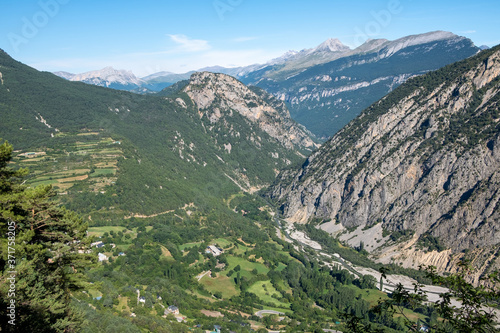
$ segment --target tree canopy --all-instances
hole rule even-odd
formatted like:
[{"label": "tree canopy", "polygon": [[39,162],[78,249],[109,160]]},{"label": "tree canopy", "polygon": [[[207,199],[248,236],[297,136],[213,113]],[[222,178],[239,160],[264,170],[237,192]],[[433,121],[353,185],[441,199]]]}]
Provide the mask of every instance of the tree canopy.
[{"label": "tree canopy", "polygon": [[74,213],[60,206],[53,199],[54,193],[51,186],[25,187],[22,183],[23,178],[28,173],[26,169],[15,170],[9,167],[13,149],[7,141],[0,144],[0,228],[2,235],[0,242],[0,306],[7,311],[0,319],[1,330],[7,332],[77,332],[83,318],[71,306],[71,292],[83,288],[85,283],[85,268],[90,267],[95,259],[88,251],[90,239],[86,235],[87,225]]}]

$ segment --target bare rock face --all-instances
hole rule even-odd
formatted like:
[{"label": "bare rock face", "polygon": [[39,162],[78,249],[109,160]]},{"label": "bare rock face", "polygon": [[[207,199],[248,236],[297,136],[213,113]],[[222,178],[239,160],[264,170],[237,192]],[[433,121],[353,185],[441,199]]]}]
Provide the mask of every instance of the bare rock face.
[{"label": "bare rock face", "polygon": [[291,119],[289,112],[284,103],[275,99],[261,90],[253,91],[239,81],[232,77],[224,74],[218,74],[207,72],[199,72],[192,75],[188,84],[183,90],[192,100],[198,108],[200,117],[207,117],[211,123],[216,123],[236,112],[243,116],[251,122],[257,124],[265,132],[277,140],[284,146],[289,149],[297,148],[301,150],[311,151],[319,146],[311,138],[310,134],[303,128]]},{"label": "bare rock face", "polygon": [[[476,56],[420,77],[412,79],[369,108],[309,157],[300,170],[284,171],[268,195],[280,204],[284,216],[292,222],[305,223],[313,218],[336,221],[346,227],[371,226],[381,223],[386,234],[407,235],[397,240],[386,240],[383,246],[372,250],[372,256],[382,262],[398,262],[410,267],[431,263],[443,271],[454,271],[456,258],[464,256],[474,261],[480,272],[499,264],[498,256],[500,236],[500,47],[480,52]],[[433,255],[424,254],[432,249],[439,250]]]}]

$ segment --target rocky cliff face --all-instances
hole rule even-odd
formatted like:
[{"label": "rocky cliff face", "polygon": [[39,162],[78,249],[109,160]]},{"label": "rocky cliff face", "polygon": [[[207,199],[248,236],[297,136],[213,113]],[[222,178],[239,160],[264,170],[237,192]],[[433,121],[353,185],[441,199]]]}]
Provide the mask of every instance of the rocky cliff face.
[{"label": "rocky cliff face", "polygon": [[[383,262],[397,261],[407,266],[415,266],[421,263],[432,263],[442,270],[454,270],[453,262],[466,253],[483,270],[498,264],[498,247],[500,235],[500,49],[496,47],[471,58],[409,81],[369,108],[308,158],[300,170],[283,171],[268,195],[280,203],[284,216],[291,222],[305,223],[314,217],[339,223],[348,228],[360,227],[351,236],[363,230],[370,237],[384,243],[369,249],[374,257]],[[423,254],[425,250],[442,250],[448,248],[448,252],[436,252],[431,256]],[[382,235],[379,227],[372,226],[382,224]]]},{"label": "rocky cliff face", "polygon": [[284,103],[276,99],[259,89],[252,90],[231,76],[206,72],[200,72],[192,75],[188,84],[183,90],[192,100],[198,109],[201,118],[205,117],[213,124],[224,121],[225,117],[232,117],[234,112],[238,113],[250,122],[277,140],[288,149],[296,149],[304,151],[311,151],[319,146],[311,138],[310,134],[303,128],[290,118],[290,114]]}]

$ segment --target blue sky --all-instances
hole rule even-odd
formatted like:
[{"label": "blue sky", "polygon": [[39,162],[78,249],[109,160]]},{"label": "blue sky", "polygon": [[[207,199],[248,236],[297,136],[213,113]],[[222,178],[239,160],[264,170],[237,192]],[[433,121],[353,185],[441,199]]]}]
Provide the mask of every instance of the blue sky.
[{"label": "blue sky", "polygon": [[392,40],[409,35],[443,29],[470,38],[476,45],[500,45],[500,0],[459,1],[397,0],[365,0],[361,1],[313,0],[304,1],[292,0],[187,0],[183,1],[157,0],[128,1],[122,0],[0,0],[0,47],[16,59],[41,70],[54,71],[61,70],[76,73],[112,66],[118,69],[132,70],[139,77],[160,71],[185,72],[212,65],[235,66],[263,63],[288,51],[314,47],[329,38],[337,38],[350,47],[355,47],[368,38],[384,38]]}]

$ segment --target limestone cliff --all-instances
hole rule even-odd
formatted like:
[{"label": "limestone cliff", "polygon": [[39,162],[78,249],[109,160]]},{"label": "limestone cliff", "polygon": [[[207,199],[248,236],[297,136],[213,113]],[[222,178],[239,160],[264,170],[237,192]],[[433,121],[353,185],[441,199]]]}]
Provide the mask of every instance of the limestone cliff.
[{"label": "limestone cliff", "polygon": [[[443,270],[454,270],[453,261],[464,255],[475,261],[481,272],[498,264],[500,233],[500,46],[437,71],[412,79],[369,108],[309,157],[300,169],[283,171],[275,185],[270,189],[268,195],[280,204],[284,217],[293,222],[305,223],[313,218],[340,223],[345,227],[372,230],[374,225],[382,224],[383,235],[373,234],[384,246],[374,246],[371,250],[373,257],[383,262],[395,261],[410,266],[431,262]],[[432,256],[423,254],[431,250],[441,250]]]},{"label": "limestone cliff", "polygon": [[290,118],[290,114],[284,103],[274,98],[258,88],[251,89],[233,77],[223,74],[218,74],[207,72],[199,72],[192,75],[188,84],[183,90],[193,101],[198,108],[200,117],[207,117],[211,123],[216,123],[225,117],[231,117],[236,111],[272,137],[279,141],[283,146],[289,149],[296,148],[300,150],[311,151],[319,146],[311,138],[310,134],[298,124]]}]

